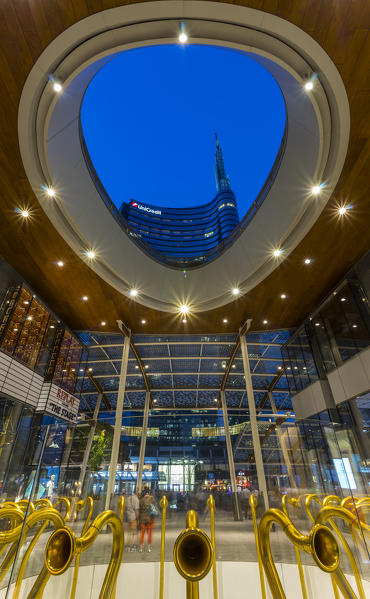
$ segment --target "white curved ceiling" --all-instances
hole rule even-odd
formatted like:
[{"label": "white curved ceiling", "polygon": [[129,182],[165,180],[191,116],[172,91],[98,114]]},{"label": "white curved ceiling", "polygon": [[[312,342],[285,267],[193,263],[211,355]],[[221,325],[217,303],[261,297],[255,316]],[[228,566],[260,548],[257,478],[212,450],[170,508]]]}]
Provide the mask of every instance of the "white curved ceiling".
[{"label": "white curved ceiling", "polygon": [[[61,34],[43,53],[32,70],[23,90],[19,112],[19,140],[26,172],[43,208],[54,225],[78,254],[84,256],[85,249],[94,248],[97,255],[90,265],[101,277],[125,294],[133,287],[139,289],[138,301],[153,308],[177,312],[179,303],[189,303],[193,311],[200,311],[224,305],[230,301],[232,287],[238,286],[244,294],[267,276],[279,262],[270,255],[273,247],[282,247],[284,251],[280,260],[286,258],[312,226],[326,204],[341,172],[347,148],[349,131],[349,110],[343,84],[333,64],[319,45],[302,31],[279,18],[246,8],[207,2],[152,2],[104,11],[83,20]],[[188,273],[185,279],[182,272],[155,262],[138,248],[123,232],[101,199],[90,176],[82,153],[79,135],[79,113],[83,94],[92,77],[115,53],[129,48],[158,43],[176,43],[180,21],[185,21],[192,43],[222,45],[247,53],[270,71],[280,85],[287,107],[288,136],[285,153],[273,186],[257,214],[236,242],[216,260]],[[318,81],[310,95],[303,91],[302,84],[314,71],[319,74]],[[51,73],[63,83],[63,94],[57,99],[49,79]],[[45,184],[52,184],[58,193],[55,199],[48,198],[42,189]],[[326,182],[322,193],[314,198],[310,192],[312,184]]]}]

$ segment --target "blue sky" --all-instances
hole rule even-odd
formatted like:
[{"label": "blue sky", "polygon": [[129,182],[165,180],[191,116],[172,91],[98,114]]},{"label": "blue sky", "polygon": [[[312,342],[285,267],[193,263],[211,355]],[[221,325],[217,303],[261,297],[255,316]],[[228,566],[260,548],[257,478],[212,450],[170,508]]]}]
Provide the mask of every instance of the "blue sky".
[{"label": "blue sky", "polygon": [[83,131],[89,152],[97,172],[112,200],[118,206],[132,198],[139,202],[172,207],[201,205],[211,200],[216,192],[214,171],[216,130],[223,151],[226,170],[237,199],[241,219],[261,188],[270,170],[280,145],[285,123],[285,109],[283,97],[277,84],[270,74],[255,61],[241,53],[218,47],[190,45],[166,45],[148,47],[127,51],[116,56],[94,78],[86,91],[81,113]]}]

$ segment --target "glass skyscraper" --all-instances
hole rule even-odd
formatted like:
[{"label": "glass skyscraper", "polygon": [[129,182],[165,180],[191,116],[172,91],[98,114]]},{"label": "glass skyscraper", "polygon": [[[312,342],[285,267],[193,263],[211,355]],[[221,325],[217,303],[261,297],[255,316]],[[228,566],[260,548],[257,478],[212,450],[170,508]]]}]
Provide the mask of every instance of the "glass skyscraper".
[{"label": "glass skyscraper", "polygon": [[123,203],[121,207],[121,213],[128,222],[128,234],[154,257],[176,266],[192,266],[215,258],[223,248],[223,243],[239,224],[239,218],[236,198],[225,171],[222,150],[216,135],[216,157],[215,172],[217,193],[212,201],[204,205],[186,208],[167,208],[146,204],[142,204],[133,200],[128,203]]}]

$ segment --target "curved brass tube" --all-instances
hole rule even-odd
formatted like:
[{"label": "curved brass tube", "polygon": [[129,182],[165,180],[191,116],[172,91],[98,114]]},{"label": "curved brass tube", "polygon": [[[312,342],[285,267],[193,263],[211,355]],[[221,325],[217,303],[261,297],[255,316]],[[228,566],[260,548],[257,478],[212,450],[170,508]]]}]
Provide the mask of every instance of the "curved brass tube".
[{"label": "curved brass tube", "polygon": [[12,544],[7,553],[0,566],[0,581],[3,579],[14,559],[17,551],[18,541],[22,532],[23,523],[25,516],[24,512],[16,506],[14,507],[2,507],[0,514],[0,519],[8,518],[10,522],[10,528],[8,531],[0,532],[0,546],[4,547],[10,543]]},{"label": "curved brass tube", "polygon": [[62,505],[64,504],[66,508],[66,512],[64,516],[64,520],[65,522],[69,520],[71,512],[71,503],[69,499],[65,497],[61,497],[57,499],[53,506],[56,509],[58,505]]},{"label": "curved brass tube", "polygon": [[215,503],[214,499],[211,494],[207,500],[207,505],[210,511],[211,527],[211,540],[213,551],[212,567],[213,571],[213,589],[214,599],[218,599],[217,573],[216,566],[216,557],[215,534]]},{"label": "curved brass tube", "polygon": [[53,507],[52,502],[47,498],[40,498],[34,502],[35,509],[42,508],[46,507],[51,508]]},{"label": "curved brass tube", "polygon": [[260,549],[259,543],[258,532],[258,528],[256,514],[256,508],[258,504],[257,499],[252,493],[249,498],[249,504],[251,509],[254,531],[255,539],[257,556],[259,572],[261,589],[262,599],[266,599],[266,593],[264,575]]},{"label": "curved brass tube", "polygon": [[296,546],[306,552],[311,554],[314,560],[321,570],[329,573],[334,572],[338,569],[340,561],[339,547],[331,530],[327,527],[320,524],[314,525],[309,535],[304,535],[297,529],[288,516],[280,510],[274,509],[270,509],[265,512],[260,522],[259,531],[259,541],[262,561],[272,594],[274,599],[286,599],[284,591],[272,557],[269,538],[271,526],[275,522],[279,524],[291,542]]},{"label": "curved brass tube", "polygon": [[322,506],[322,502],[319,497],[315,494],[310,494],[303,496],[304,500],[304,505],[306,512],[310,519],[313,524],[315,522],[315,518],[311,511],[310,507],[310,503],[313,501],[317,502],[320,506]]},{"label": "curved brass tube", "polygon": [[[358,523],[356,516],[354,515],[346,509],[339,506],[327,505],[321,509],[316,518],[316,523],[321,524],[328,522],[335,532],[340,540],[345,550],[352,568],[359,594],[360,599],[366,599],[360,574],[353,554],[346,540],[332,518],[338,518],[346,522],[346,523],[350,528]],[[330,495],[329,500],[330,502]]]},{"label": "curved brass tube", "polygon": [[165,494],[160,501],[160,506],[162,509],[162,515],[161,538],[161,545],[160,568],[160,574],[159,595],[159,599],[163,599],[164,587],[164,569],[165,547],[165,534],[166,516],[166,512],[168,504],[168,501]]},{"label": "curved brass tube", "polygon": [[356,503],[359,501],[359,498],[358,498],[354,496],[348,496],[342,500],[340,505],[342,505],[340,506],[349,510],[349,511],[353,511],[355,508]]},{"label": "curved brass tube", "polygon": [[[77,502],[76,509],[77,511],[81,511],[84,507],[88,506],[88,512],[81,532],[81,536],[83,536],[88,528],[91,518],[93,510],[93,499],[90,497],[88,497],[84,500],[80,500]],[[71,590],[70,599],[74,599],[76,591],[80,560],[80,556],[79,552],[76,556]]]},{"label": "curved brass tube", "polygon": [[30,515],[34,510],[35,512],[35,504],[29,500],[23,499],[17,502],[17,506],[25,512],[27,512],[27,510]]},{"label": "curved brass tube", "polygon": [[322,502],[322,506],[335,505],[340,505],[341,503],[341,499],[337,496],[333,495],[329,495],[325,497]]},{"label": "curved brass tube", "polygon": [[[307,591],[302,563],[299,549],[294,545],[295,552],[296,556],[299,575],[300,580],[303,599],[308,599]],[[294,507],[299,507],[299,502],[297,498],[289,498],[285,493],[282,497],[282,505],[284,514],[289,517],[287,506],[288,503]]]},{"label": "curved brass tube", "polygon": [[198,599],[199,595],[199,580],[203,579],[211,569],[213,561],[213,549],[211,541],[204,531],[199,528],[198,517],[194,509],[187,512],[186,523],[186,527],[176,539],[173,553],[175,566],[181,576],[187,580],[186,591],[187,599]]},{"label": "curved brass tube", "polygon": [[75,535],[69,527],[65,527],[55,531],[50,537],[45,550],[45,564],[33,586],[28,596],[28,599],[41,599],[47,581],[50,575],[60,575],[67,570],[71,563],[75,554],[81,553],[89,548],[93,543],[103,528],[109,524],[113,534],[113,545],[109,565],[99,595],[99,599],[110,599],[113,591],[121,564],[122,555],[124,547],[124,534],[122,522],[117,514],[110,510],[101,513],[94,520],[84,535],[76,539]]},{"label": "curved brass tube", "polygon": [[121,521],[123,521],[124,510],[125,504],[125,497],[123,494],[119,499],[117,505]]},{"label": "curved brass tube", "polygon": [[19,594],[26,567],[30,556],[38,540],[45,529],[50,522],[54,525],[55,529],[61,529],[64,525],[64,520],[60,513],[52,508],[43,508],[35,511],[27,518],[22,536],[19,542],[19,547],[22,547],[29,529],[39,522],[45,521],[34,536],[22,559],[19,569],[16,581],[13,595],[13,599],[18,599]]}]

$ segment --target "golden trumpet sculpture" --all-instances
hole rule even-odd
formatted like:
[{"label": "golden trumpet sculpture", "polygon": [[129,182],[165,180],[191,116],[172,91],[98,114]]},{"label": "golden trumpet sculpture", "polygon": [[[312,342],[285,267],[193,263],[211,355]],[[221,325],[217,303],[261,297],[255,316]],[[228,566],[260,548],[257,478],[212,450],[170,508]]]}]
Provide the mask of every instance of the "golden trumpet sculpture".
[{"label": "golden trumpet sculpture", "polygon": [[55,531],[50,537],[45,550],[45,564],[33,586],[27,599],[41,599],[47,581],[51,575],[57,576],[63,574],[71,564],[75,556],[80,554],[88,549],[94,542],[104,527],[109,524],[113,534],[113,541],[110,559],[105,577],[99,595],[99,599],[111,599],[120,567],[124,546],[124,534],[122,522],[119,516],[114,512],[110,510],[98,515],[86,531],[81,537],[76,538],[74,533],[68,526]]},{"label": "golden trumpet sculpture", "polygon": [[186,595],[187,599],[199,599],[199,581],[203,579],[209,572],[213,564],[214,551],[211,541],[204,531],[199,528],[199,523],[197,514],[193,509],[187,512],[186,521],[186,527],[177,538],[175,542],[173,555],[176,568],[181,576],[186,579]]},{"label": "golden trumpet sculpture", "polygon": [[[81,536],[85,534],[89,526],[93,510],[93,499],[90,497],[88,497],[84,500],[80,500],[77,502],[76,509],[77,511],[81,511],[84,507],[88,506],[88,512],[82,529]],[[74,569],[70,599],[74,599],[76,591],[78,575],[79,571],[80,553],[77,553],[75,560],[75,565]]]},{"label": "golden trumpet sculpture", "polygon": [[[259,542],[261,553],[261,557],[270,589],[274,599],[286,599],[284,591],[272,557],[270,545],[270,530],[273,523],[279,524],[290,541],[298,548],[312,555],[314,560],[321,570],[329,573],[333,573],[339,571],[340,555],[339,546],[331,530],[326,526],[319,524],[314,525],[309,535],[302,534],[295,526],[288,516],[278,509],[269,509],[264,514],[261,519],[259,527]],[[338,575],[338,583],[345,597],[349,599],[353,599],[353,597],[348,595],[343,592],[347,586],[343,576]]]}]

